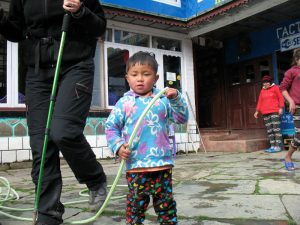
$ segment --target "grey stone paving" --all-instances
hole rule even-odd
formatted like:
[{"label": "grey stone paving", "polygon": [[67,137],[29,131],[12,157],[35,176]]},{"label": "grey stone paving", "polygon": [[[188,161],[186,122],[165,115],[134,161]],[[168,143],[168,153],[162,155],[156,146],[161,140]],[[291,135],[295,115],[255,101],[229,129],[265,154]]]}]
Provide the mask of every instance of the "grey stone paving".
[{"label": "grey stone paving", "polygon": [[[212,153],[202,153],[177,156],[173,175],[174,181],[174,192],[177,203],[179,225],[300,225],[300,168],[291,174],[284,169],[282,160],[286,152],[268,154],[263,152],[243,153],[228,153],[214,152]],[[62,168],[64,186],[62,197],[64,203],[72,201],[85,200],[79,204],[66,205],[65,220],[66,224],[72,221],[85,219],[95,215],[87,210],[86,196],[80,196],[79,192],[84,189],[84,185],[78,184],[68,166],[64,164]],[[12,186],[20,194],[20,200],[3,204],[7,206],[22,208],[32,208],[34,200],[33,187],[30,176],[30,167],[19,168],[22,164],[14,165],[12,170],[6,165],[0,166],[0,176],[7,178]],[[125,197],[111,201],[104,212],[97,220],[88,224],[103,225],[125,224],[124,216],[125,206]],[[101,160],[110,184],[113,182],[120,164],[110,160]],[[33,223],[9,218],[0,214],[0,221],[2,225],[30,225]],[[117,187],[114,195],[121,196],[127,194],[126,182],[123,174],[119,182],[123,187]],[[145,225],[156,224],[156,214],[150,205],[146,218]],[[28,218],[32,218],[32,211],[27,212],[9,212],[14,215]],[[300,153],[295,152],[295,163],[300,165]],[[5,189],[0,183],[0,191]]]}]

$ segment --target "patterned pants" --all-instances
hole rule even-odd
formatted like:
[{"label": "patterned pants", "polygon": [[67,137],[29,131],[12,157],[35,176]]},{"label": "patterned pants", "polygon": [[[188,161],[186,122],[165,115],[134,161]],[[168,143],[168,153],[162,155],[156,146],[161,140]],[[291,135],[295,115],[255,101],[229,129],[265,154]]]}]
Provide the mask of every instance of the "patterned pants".
[{"label": "patterned pants", "polygon": [[280,125],[280,116],[276,113],[270,113],[272,114],[263,115],[264,122],[267,130],[267,133],[270,143],[271,146],[282,146],[282,137]]},{"label": "patterned pants", "polygon": [[291,143],[292,146],[298,148],[300,147],[300,105],[296,105],[296,109],[294,114],[293,117],[295,129],[295,133],[294,138]]},{"label": "patterned pants", "polygon": [[145,213],[149,204],[151,195],[153,199],[153,206],[155,211],[158,216],[158,222],[162,225],[173,224],[173,225],[177,224],[176,203],[173,198],[172,187],[172,169],[153,172],[127,173],[126,175],[129,191],[127,197],[126,224],[131,225],[141,225],[145,219]]}]

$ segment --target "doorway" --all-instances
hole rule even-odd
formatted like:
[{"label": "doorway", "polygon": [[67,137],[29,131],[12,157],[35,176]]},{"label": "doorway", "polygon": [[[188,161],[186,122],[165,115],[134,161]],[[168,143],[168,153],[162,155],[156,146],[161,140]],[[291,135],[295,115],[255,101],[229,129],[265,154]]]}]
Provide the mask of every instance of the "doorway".
[{"label": "doorway", "polygon": [[229,110],[228,114],[229,118],[229,129],[257,129],[264,128],[264,124],[262,119],[260,116],[257,120],[253,115],[256,110],[256,106],[261,88],[261,78],[266,75],[273,75],[271,56],[263,57],[244,62],[241,62],[227,67],[227,77],[229,78],[227,81],[227,86],[228,100]]},{"label": "doorway", "polygon": [[224,77],[223,68],[224,56],[223,49],[221,49],[210,47],[204,47],[194,43],[193,45],[194,65],[195,83],[196,109],[198,123],[200,128],[207,128],[226,129],[226,108],[224,84]]}]

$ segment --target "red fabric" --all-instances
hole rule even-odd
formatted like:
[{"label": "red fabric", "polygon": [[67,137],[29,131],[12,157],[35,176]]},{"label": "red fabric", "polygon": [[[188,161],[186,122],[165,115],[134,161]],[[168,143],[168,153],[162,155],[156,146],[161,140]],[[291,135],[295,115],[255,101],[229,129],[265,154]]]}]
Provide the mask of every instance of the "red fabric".
[{"label": "red fabric", "polygon": [[267,75],[265,75],[264,77],[263,75],[262,82],[270,82],[271,84],[272,80],[271,76]]},{"label": "red fabric", "polygon": [[280,90],[282,91],[286,90],[289,94],[292,99],[294,100],[295,104],[299,105],[300,103],[300,67],[296,66],[294,66],[289,69],[289,70],[285,72],[284,78],[281,83],[280,86]]},{"label": "red fabric", "polygon": [[273,85],[267,89],[262,89],[260,93],[256,109],[259,112],[264,115],[267,114],[271,113],[275,113],[279,111],[279,109],[284,107],[284,99],[280,91],[278,86],[274,85]]}]

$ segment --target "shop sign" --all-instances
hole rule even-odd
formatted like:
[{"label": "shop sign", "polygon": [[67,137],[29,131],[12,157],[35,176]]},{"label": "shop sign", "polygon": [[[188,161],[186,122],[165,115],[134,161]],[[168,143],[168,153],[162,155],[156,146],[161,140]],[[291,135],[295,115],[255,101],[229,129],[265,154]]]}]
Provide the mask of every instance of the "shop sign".
[{"label": "shop sign", "polygon": [[276,30],[277,38],[279,39],[289,37],[287,36],[295,35],[300,33],[300,21],[296,21],[298,22],[291,23],[287,25],[279,27]]},{"label": "shop sign", "polygon": [[285,38],[280,39],[280,48],[282,52],[285,51],[286,51],[296,48],[300,47],[300,34],[295,34],[297,35],[293,35]]},{"label": "shop sign", "polygon": [[281,26],[276,29],[276,35],[279,40],[280,45],[280,49],[283,53],[283,51],[287,51],[292,49],[300,47],[300,21],[296,21],[292,23],[291,23]]}]

